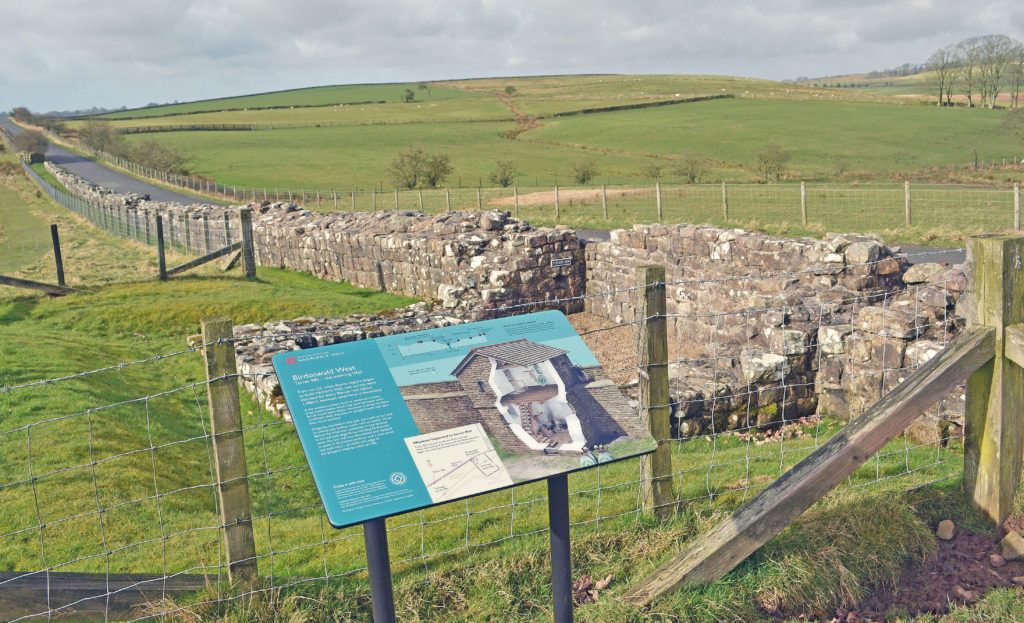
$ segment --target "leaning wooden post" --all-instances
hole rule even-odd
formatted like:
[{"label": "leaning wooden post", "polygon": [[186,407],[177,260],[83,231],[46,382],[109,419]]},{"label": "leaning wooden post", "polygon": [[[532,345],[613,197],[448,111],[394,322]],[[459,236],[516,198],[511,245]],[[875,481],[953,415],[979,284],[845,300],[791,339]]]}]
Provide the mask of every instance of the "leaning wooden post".
[{"label": "leaning wooden post", "polygon": [[481,190],[479,187],[476,189],[477,203],[478,207],[478,211],[482,211],[482,203]]},{"label": "leaning wooden post", "polygon": [[230,320],[223,318],[202,320],[202,340],[208,387],[207,391],[217,480],[217,488],[227,556],[229,581],[249,585],[257,581],[258,573],[246,463],[232,327]]},{"label": "leaning wooden post", "polygon": [[602,206],[603,216],[606,221],[609,217],[608,215],[607,192],[606,185],[602,184]]},{"label": "leaning wooden post", "polygon": [[661,266],[642,266],[637,269],[637,285],[641,297],[637,309],[642,330],[639,373],[640,409],[650,432],[658,444],[654,453],[641,459],[642,501],[645,512],[652,513],[660,520],[673,516],[675,504],[672,471],[669,393],[665,268]]},{"label": "leaning wooden post", "polygon": [[418,207],[420,212],[424,211],[423,210],[423,202],[422,189],[417,189],[418,195]]},{"label": "leaning wooden post", "polygon": [[728,200],[727,187],[725,182],[722,182],[721,186],[722,196],[723,221],[728,222],[729,218],[729,204]]},{"label": "leaning wooden post", "polygon": [[1020,183],[1014,183],[1014,230],[1019,232],[1021,229],[1021,190]]},{"label": "leaning wooden post", "polygon": [[60,242],[57,224],[51,224],[50,229],[55,260],[57,281],[59,286],[66,286],[65,279]]},{"label": "leaning wooden post", "polygon": [[1001,524],[1010,513],[1020,479],[1024,452],[1024,355],[1024,283],[1024,237],[994,235],[970,238],[968,247],[972,278],[973,303],[968,313],[968,322],[974,326],[994,327],[996,334],[994,359],[971,375],[967,384],[965,415],[964,478],[965,493],[972,504],[997,525]]},{"label": "leaning wooden post", "polygon": [[801,221],[803,226],[807,226],[808,222],[807,200],[806,185],[805,181],[800,181],[800,193],[801,215]]},{"label": "leaning wooden post", "polygon": [[911,226],[912,221],[911,210],[912,205],[911,200],[911,189],[909,180],[906,179],[904,187],[904,197],[905,219],[905,224],[907,227]]},{"label": "leaning wooden post", "polygon": [[167,280],[166,268],[165,245],[163,226],[163,216],[157,212],[156,217],[156,233],[157,241],[158,263],[159,278],[162,282]]},{"label": "leaning wooden post", "polygon": [[256,264],[254,250],[254,240],[252,224],[252,213],[250,208],[242,208],[239,213],[241,234],[242,254],[244,273],[247,279],[256,279]]},{"label": "leaning wooden post", "polygon": [[660,182],[656,182],[655,186],[656,196],[656,202],[657,214],[658,222],[663,222],[663,216],[662,199],[660,186]]}]

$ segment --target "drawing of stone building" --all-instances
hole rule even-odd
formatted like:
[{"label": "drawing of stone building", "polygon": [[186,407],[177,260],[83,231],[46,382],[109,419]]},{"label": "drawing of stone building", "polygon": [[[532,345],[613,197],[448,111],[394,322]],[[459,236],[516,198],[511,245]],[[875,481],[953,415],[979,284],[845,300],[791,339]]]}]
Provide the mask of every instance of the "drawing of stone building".
[{"label": "drawing of stone building", "polygon": [[450,373],[456,380],[402,387],[402,392],[421,431],[428,432],[475,422],[481,422],[489,434],[509,453],[545,452],[550,453],[579,453],[586,446],[605,445],[624,437],[644,434],[642,424],[617,387],[605,377],[599,367],[585,368],[574,365],[565,350],[523,339],[473,348]]}]

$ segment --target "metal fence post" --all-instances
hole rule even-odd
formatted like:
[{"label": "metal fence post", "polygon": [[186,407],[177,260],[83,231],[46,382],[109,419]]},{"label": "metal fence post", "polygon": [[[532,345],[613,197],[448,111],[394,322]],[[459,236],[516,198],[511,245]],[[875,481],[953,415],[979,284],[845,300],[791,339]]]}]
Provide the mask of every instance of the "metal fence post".
[{"label": "metal fence post", "polygon": [[641,324],[642,349],[639,373],[640,407],[651,434],[658,444],[654,453],[641,459],[641,473],[643,504],[644,510],[661,520],[673,516],[675,502],[673,490],[672,461],[670,444],[670,400],[668,370],[668,344],[667,333],[665,268],[661,266],[643,266],[636,269],[638,290],[641,297],[636,308]]},{"label": "metal fence post", "polygon": [[245,277],[248,279],[256,279],[256,266],[254,250],[252,219],[252,213],[250,208],[243,208],[239,211],[241,227],[242,249],[242,257]]},{"label": "metal fence post", "polygon": [[1024,323],[1024,236],[992,236],[971,237],[968,246],[974,302],[967,322],[973,326],[995,327],[996,331],[994,358],[971,375],[967,380],[964,441],[964,479],[965,493],[971,503],[998,526],[1004,521],[1012,510],[1015,493],[1020,482],[1024,450],[1024,419],[1020,416],[1024,401]]},{"label": "metal fence post", "polygon": [[225,318],[202,320],[203,349],[208,385],[207,391],[217,480],[217,489],[227,557],[229,580],[233,583],[251,584],[257,579],[258,573],[247,472],[240,408],[237,373],[231,321]]}]

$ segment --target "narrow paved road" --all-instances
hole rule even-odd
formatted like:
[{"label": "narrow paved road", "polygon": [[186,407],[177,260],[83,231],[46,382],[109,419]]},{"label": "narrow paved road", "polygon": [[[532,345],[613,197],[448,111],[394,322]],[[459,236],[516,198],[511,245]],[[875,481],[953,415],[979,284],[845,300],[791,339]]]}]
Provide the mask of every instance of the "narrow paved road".
[{"label": "narrow paved road", "polygon": [[[48,148],[46,154],[47,159],[90,182],[119,193],[135,193],[148,194],[152,200],[189,204],[210,203],[204,200],[177,193],[139,180],[106,167],[58,146],[51,144]],[[24,130],[5,116],[0,116],[0,124],[14,136]]]}]

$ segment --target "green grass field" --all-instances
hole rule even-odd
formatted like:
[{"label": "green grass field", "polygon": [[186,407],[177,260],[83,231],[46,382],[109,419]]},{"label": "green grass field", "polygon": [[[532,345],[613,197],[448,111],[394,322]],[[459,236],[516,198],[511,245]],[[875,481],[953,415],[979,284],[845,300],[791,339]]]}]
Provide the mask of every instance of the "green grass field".
[{"label": "green grass field", "polygon": [[[572,164],[593,159],[599,172],[596,183],[623,184],[650,182],[649,166],[661,166],[664,182],[679,182],[678,161],[682,153],[697,153],[710,160],[704,181],[758,181],[755,152],[768,143],[777,143],[792,156],[785,173],[790,179],[886,181],[908,176],[944,181],[950,177],[943,167],[962,167],[977,157],[982,162],[1015,157],[1024,146],[1001,126],[1005,112],[847,101],[834,96],[782,99],[765,95],[653,108],[544,119],[527,128],[510,122],[511,112],[494,97],[475,92],[460,100],[402,104],[263,111],[237,111],[155,119],[146,123],[173,125],[192,122],[277,124],[278,129],[249,132],[178,132],[156,135],[156,139],[176,146],[195,156],[195,170],[227,184],[263,188],[390,188],[393,184],[388,166],[397,153],[412,144],[450,155],[454,169],[447,186],[490,184],[487,179],[498,160],[514,160],[522,185],[569,185]],[[524,86],[523,94],[512,98],[513,105],[528,108],[532,101],[580,106],[610,102],[535,99]],[[130,142],[154,136],[131,135]],[[325,126],[287,128],[289,124]],[[637,94],[626,91],[625,100]]]},{"label": "green grass field", "polygon": [[99,116],[105,119],[121,119],[129,117],[157,117],[211,111],[235,110],[258,107],[295,106],[324,106],[362,102],[401,102],[406,88],[416,91],[416,100],[441,100],[458,98],[467,96],[462,90],[432,86],[429,93],[419,90],[417,83],[391,83],[387,84],[341,85],[315,87],[215,99],[114,112]]}]

